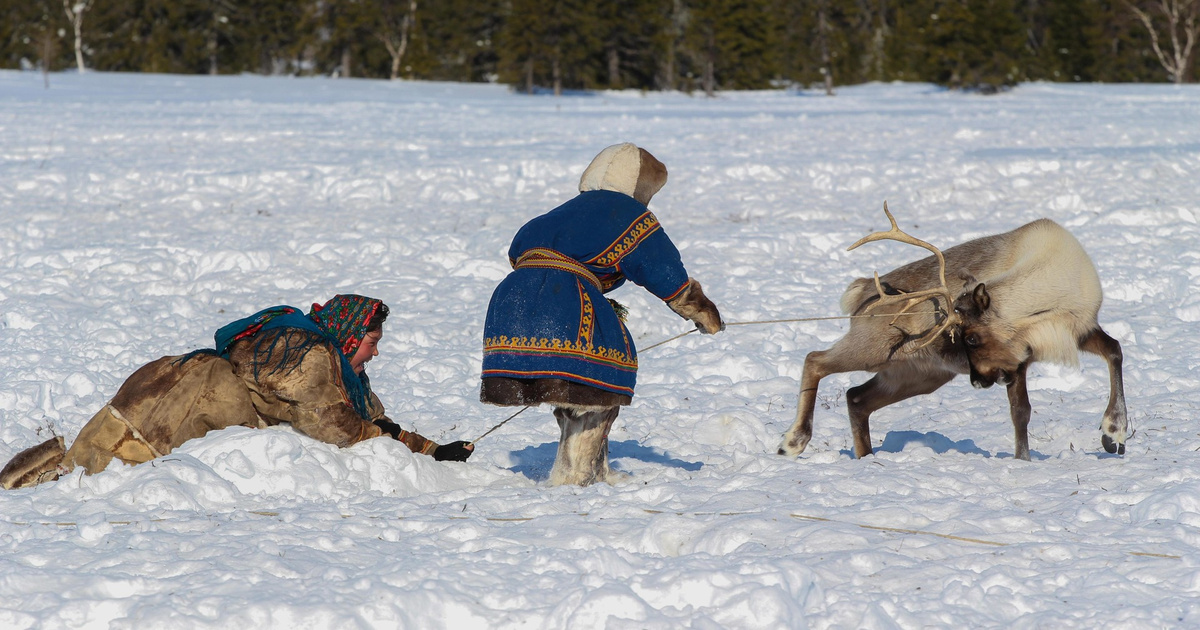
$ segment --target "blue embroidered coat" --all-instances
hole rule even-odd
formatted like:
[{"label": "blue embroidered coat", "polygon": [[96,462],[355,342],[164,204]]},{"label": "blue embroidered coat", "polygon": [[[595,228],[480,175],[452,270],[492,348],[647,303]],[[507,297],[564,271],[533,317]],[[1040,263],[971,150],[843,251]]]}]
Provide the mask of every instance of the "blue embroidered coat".
[{"label": "blue embroidered coat", "polygon": [[496,289],[490,301],[484,329],[483,377],[506,377],[524,379],[561,378],[632,397],[636,382],[637,356],[630,334],[604,295],[629,279],[667,302],[686,289],[689,280],[678,251],[651,212],[642,204],[624,193],[600,190],[582,193],[557,208],[528,222],[518,232],[508,250],[513,270]]}]

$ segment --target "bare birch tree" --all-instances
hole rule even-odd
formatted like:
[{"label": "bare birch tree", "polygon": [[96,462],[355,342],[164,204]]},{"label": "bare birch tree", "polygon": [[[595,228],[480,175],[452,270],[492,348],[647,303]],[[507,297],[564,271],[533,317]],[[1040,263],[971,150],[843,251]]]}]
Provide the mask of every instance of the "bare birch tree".
[{"label": "bare birch tree", "polygon": [[231,29],[229,16],[235,11],[235,5],[228,0],[211,0],[207,7],[211,13],[211,18],[205,36],[205,46],[208,59],[208,75],[219,75],[218,55],[221,36],[227,34]]},{"label": "bare birch tree", "polygon": [[[1200,0],[1152,0],[1143,4],[1151,9],[1144,10],[1130,1],[1125,2],[1146,28],[1151,38],[1152,47],[1161,64],[1176,85],[1185,82],[1192,65],[1192,53],[1197,40],[1200,36]],[[1160,43],[1160,29],[1155,25],[1156,17],[1165,20],[1165,29],[1171,44],[1170,53],[1165,52]]]},{"label": "bare birch tree", "polygon": [[710,98],[715,96],[716,87],[715,70],[717,53],[715,29],[709,29],[705,37],[705,42],[704,51],[702,59],[702,84],[705,95]]},{"label": "bare birch tree", "polygon": [[406,4],[402,2],[386,2],[382,3],[379,29],[376,34],[378,39],[383,43],[391,57],[390,79],[395,81],[399,76],[401,64],[409,43],[412,26],[415,21],[418,4],[416,0],[408,0],[406,13],[399,14],[399,9],[395,5]]},{"label": "bare birch tree", "polygon": [[52,28],[47,26],[38,33],[38,46],[45,88],[50,89],[49,75],[54,58],[55,58],[57,46],[57,38]]},{"label": "bare birch tree", "polygon": [[83,56],[83,49],[82,26],[84,15],[92,6],[94,0],[80,0],[72,2],[72,0],[63,0],[63,5],[64,11],[73,28],[74,34],[74,46],[75,54],[78,70],[82,74],[85,70],[85,66]]},{"label": "bare birch tree", "polygon": [[817,7],[818,16],[817,39],[821,57],[821,66],[820,71],[823,76],[824,87],[826,95],[831,96],[835,94],[833,86],[833,70],[831,57],[829,49],[829,33],[831,29],[828,20],[829,7],[828,0],[819,0]]}]

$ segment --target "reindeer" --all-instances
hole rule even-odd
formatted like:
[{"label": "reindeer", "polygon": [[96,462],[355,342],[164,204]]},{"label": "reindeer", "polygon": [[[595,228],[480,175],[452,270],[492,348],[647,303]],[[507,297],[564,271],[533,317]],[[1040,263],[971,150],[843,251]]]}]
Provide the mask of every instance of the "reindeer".
[{"label": "reindeer", "polygon": [[[889,231],[872,233],[848,247],[849,251],[869,242],[893,240],[925,248],[935,254],[884,274],[852,281],[840,300],[843,311],[852,316],[849,332],[828,350],[810,352],[805,359],[796,421],[784,436],[778,454],[796,456],[804,451],[812,435],[812,423],[818,383],[827,375],[852,371],[872,371],[876,376],[845,393],[856,457],[872,454],[868,420],[873,411],[914,396],[931,393],[960,374],[970,374],[972,385],[982,389],[998,382],[1006,385],[1015,437],[1015,458],[1029,460],[1027,428],[1031,412],[1026,380],[1028,365],[1038,360],[1077,365],[1079,349],[1099,355],[1107,362],[1110,374],[1110,399],[1101,424],[1103,448],[1110,453],[1124,454],[1127,420],[1122,380],[1122,351],[1119,343],[1103,331],[1096,320],[1103,294],[1094,265],[1075,237],[1049,219],[1040,219],[1009,232],[969,241],[943,251],[900,230],[885,202],[884,211],[892,225]],[[945,284],[948,266],[962,278],[964,290],[955,297]]]}]

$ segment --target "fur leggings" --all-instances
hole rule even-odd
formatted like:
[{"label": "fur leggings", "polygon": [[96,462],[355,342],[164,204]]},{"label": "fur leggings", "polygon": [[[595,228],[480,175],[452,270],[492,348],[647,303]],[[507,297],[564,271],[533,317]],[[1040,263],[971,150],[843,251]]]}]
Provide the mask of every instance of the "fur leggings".
[{"label": "fur leggings", "polygon": [[560,439],[557,455],[548,480],[551,485],[574,485],[587,486],[597,482],[610,482],[613,475],[608,463],[608,434],[619,412],[619,406],[602,408],[582,408],[556,407],[553,412],[560,428]]}]

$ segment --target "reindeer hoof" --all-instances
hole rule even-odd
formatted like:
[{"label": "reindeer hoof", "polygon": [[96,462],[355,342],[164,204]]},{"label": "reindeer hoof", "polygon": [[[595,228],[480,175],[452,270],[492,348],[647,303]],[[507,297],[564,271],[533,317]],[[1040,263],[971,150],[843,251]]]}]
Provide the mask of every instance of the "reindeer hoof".
[{"label": "reindeer hoof", "polygon": [[802,440],[785,440],[780,446],[777,451],[778,455],[789,457],[797,457],[806,450],[809,439],[807,438]]},{"label": "reindeer hoof", "polygon": [[1111,437],[1107,435],[1102,435],[1102,445],[1107,453],[1123,455],[1125,454],[1125,443],[1118,443]]}]

